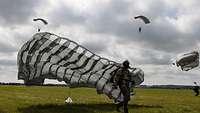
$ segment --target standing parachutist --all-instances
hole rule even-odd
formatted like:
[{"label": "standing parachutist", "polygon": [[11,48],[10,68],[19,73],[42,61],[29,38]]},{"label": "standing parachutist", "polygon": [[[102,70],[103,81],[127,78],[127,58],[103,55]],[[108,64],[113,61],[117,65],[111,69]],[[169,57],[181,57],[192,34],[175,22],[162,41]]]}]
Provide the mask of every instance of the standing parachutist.
[{"label": "standing parachutist", "polygon": [[196,94],[194,95],[197,96],[199,95],[199,87],[197,83],[198,82],[194,82],[195,86],[194,85],[193,90]]}]

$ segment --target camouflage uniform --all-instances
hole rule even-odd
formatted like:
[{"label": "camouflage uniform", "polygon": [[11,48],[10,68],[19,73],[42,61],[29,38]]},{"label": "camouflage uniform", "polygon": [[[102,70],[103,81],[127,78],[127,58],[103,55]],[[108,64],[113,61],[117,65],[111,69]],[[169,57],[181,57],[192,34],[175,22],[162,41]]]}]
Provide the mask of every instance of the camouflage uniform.
[{"label": "camouflage uniform", "polygon": [[193,89],[196,94],[194,95],[197,96],[199,95],[199,86],[194,86],[194,88]]},{"label": "camouflage uniform", "polygon": [[123,67],[121,68],[116,72],[114,80],[114,84],[115,86],[118,85],[121,91],[121,94],[122,92],[124,98],[123,99],[124,101],[119,103],[117,106],[117,111],[119,111],[119,108],[122,106],[124,106],[124,113],[128,113],[128,102],[130,99],[130,89],[129,85],[131,78],[130,73],[128,69],[128,67]]}]

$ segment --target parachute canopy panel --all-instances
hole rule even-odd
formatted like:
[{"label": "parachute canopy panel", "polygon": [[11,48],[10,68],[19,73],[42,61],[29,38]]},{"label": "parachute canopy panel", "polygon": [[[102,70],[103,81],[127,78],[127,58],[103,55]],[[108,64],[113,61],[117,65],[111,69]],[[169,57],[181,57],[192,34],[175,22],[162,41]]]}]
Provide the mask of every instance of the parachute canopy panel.
[{"label": "parachute canopy panel", "polygon": [[36,18],[32,20],[35,21],[40,21],[44,23],[44,24],[48,24],[48,22],[44,19],[40,18]]},{"label": "parachute canopy panel", "polygon": [[188,71],[194,68],[199,66],[199,53],[197,51],[193,51],[193,52],[186,53],[178,56],[176,60],[176,64],[178,68],[180,66],[183,71]]},{"label": "parachute canopy panel", "polygon": [[139,15],[141,16],[137,16],[133,18],[138,19],[144,20],[142,21],[146,24],[149,24],[150,22],[150,21],[147,17],[143,16]]}]

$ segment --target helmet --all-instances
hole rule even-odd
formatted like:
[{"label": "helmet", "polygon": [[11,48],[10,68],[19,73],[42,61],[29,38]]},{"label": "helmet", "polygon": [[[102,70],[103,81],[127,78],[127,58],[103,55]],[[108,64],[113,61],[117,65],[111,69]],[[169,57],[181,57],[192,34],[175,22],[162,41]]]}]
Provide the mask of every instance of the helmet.
[{"label": "helmet", "polygon": [[130,64],[128,60],[126,60],[122,63],[124,67],[129,68],[130,67],[129,64]]}]

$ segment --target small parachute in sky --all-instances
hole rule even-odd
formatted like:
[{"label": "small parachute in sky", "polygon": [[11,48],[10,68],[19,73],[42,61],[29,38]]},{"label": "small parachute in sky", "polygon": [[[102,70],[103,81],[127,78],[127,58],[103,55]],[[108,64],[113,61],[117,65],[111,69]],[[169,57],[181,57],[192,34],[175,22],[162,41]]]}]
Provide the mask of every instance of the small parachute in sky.
[{"label": "small parachute in sky", "polygon": [[143,16],[137,16],[133,18],[138,19],[142,19],[143,20],[145,24],[149,24],[150,22],[150,21],[147,17]]},{"label": "small parachute in sky", "polygon": [[41,18],[36,18],[32,20],[35,21],[41,21],[46,25],[49,23],[45,20]]},{"label": "small parachute in sky", "polygon": [[[47,25],[49,23],[44,19],[40,18],[36,18],[32,20],[35,21],[40,21],[44,24]],[[38,28],[38,32],[40,32],[40,28]]]},{"label": "small parachute in sky", "polygon": [[199,53],[196,51],[192,51],[194,52],[186,53],[177,57],[176,62],[176,66],[179,67],[180,66],[183,71],[188,71],[194,68],[199,66]]},{"label": "small parachute in sky", "polygon": [[[145,24],[149,24],[150,22],[150,21],[147,17],[143,16],[137,16],[133,18],[136,19],[141,19]],[[141,32],[142,28],[140,26],[139,28],[139,32]]]}]

